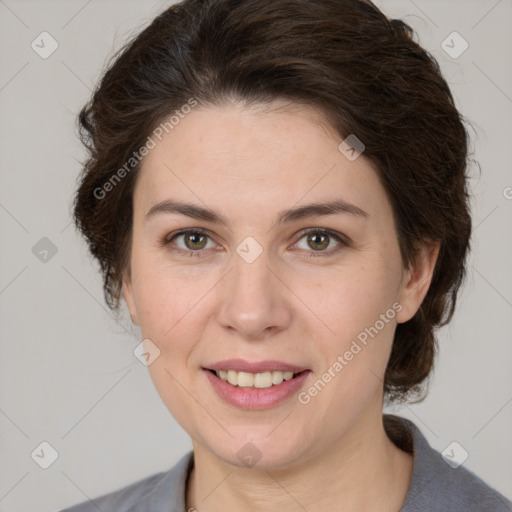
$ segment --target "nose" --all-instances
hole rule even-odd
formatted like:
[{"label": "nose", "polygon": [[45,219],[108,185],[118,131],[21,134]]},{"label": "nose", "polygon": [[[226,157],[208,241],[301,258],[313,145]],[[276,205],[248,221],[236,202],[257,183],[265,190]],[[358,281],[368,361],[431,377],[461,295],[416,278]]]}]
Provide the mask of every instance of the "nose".
[{"label": "nose", "polygon": [[233,266],[231,271],[225,276],[217,312],[217,320],[222,327],[235,333],[242,339],[260,341],[275,335],[289,327],[292,317],[291,304],[289,300],[291,293],[284,283],[285,279],[279,275],[278,267],[269,260],[268,251],[264,251],[256,260],[249,263],[237,254],[233,254]]}]

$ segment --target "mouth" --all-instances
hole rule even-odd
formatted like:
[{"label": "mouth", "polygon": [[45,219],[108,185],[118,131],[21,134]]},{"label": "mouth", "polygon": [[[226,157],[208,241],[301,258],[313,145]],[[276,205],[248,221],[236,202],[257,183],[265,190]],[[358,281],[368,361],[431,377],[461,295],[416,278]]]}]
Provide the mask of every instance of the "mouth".
[{"label": "mouth", "polygon": [[[244,363],[230,364],[226,361],[213,365],[217,368],[201,368],[212,389],[221,400],[230,405],[240,409],[251,410],[260,410],[275,407],[282,403],[294,403],[289,401],[307,382],[312,370],[280,363],[260,363],[254,364]],[[256,370],[250,373],[249,369]],[[237,366],[237,371],[232,367]]]},{"label": "mouth", "polygon": [[281,385],[285,380],[286,382],[309,370],[304,370],[299,372],[285,371],[269,371],[254,373],[242,371],[230,370],[220,370],[206,369],[210,372],[223,381],[228,383],[234,387],[263,389]]}]

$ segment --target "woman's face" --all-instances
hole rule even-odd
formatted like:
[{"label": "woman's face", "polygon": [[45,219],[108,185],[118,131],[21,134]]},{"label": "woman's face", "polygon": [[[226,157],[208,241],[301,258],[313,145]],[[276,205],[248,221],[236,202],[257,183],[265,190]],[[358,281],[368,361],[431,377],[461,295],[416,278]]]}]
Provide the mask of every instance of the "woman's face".
[{"label": "woman's face", "polygon": [[[430,278],[428,265],[417,274],[403,269],[390,204],[370,161],[339,150],[340,141],[315,110],[308,107],[269,112],[262,106],[253,109],[237,105],[207,109],[194,108],[147,154],[135,188],[133,230],[130,267],[123,290],[133,321],[140,326],[147,350],[157,358],[149,365],[150,375],[165,405],[196,443],[229,463],[240,465],[257,462],[263,467],[277,468],[303,462],[331,449],[334,444],[373,427],[381,416],[383,379],[396,325],[412,317],[426,293]],[[349,207],[318,210],[304,206],[343,202]],[[213,373],[212,369],[229,371],[230,384]],[[191,205],[177,212],[173,204]],[[292,379],[285,371],[302,372]],[[177,234],[187,228],[191,234]]]}]

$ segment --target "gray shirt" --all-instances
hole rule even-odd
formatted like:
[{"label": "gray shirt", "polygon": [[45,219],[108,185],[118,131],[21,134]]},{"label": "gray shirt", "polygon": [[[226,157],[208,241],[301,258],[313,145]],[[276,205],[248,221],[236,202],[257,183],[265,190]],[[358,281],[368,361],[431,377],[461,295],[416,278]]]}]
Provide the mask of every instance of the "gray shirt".
[{"label": "gray shirt", "polygon": [[[400,512],[512,512],[512,503],[468,470],[461,466],[454,469],[443,459],[440,453],[430,447],[426,439],[420,431],[411,421],[395,416],[386,416],[395,422],[395,433],[400,429],[409,434],[409,441],[398,443],[414,454],[412,478],[405,502]],[[155,474],[124,487],[116,491],[66,509],[60,512],[187,512],[185,508],[185,498],[187,477],[193,466],[193,452],[191,451],[179,460],[177,464],[168,471]],[[388,434],[396,442],[389,430]]]}]

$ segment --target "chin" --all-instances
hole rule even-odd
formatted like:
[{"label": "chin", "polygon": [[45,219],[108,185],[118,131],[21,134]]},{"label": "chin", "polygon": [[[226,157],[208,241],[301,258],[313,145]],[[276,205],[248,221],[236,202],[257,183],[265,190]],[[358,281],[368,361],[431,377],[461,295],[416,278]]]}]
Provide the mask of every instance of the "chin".
[{"label": "chin", "polygon": [[228,464],[241,468],[268,470],[274,470],[287,469],[299,463],[298,458],[304,457],[304,443],[299,439],[292,439],[288,436],[288,441],[285,443],[271,439],[268,435],[269,430],[265,428],[265,432],[260,437],[250,436],[236,436],[228,443],[221,445],[210,445],[210,451],[221,460]]}]

